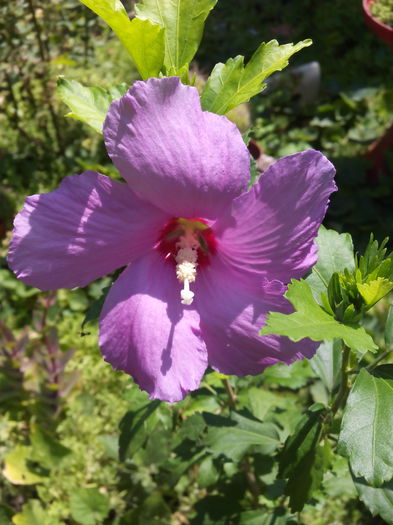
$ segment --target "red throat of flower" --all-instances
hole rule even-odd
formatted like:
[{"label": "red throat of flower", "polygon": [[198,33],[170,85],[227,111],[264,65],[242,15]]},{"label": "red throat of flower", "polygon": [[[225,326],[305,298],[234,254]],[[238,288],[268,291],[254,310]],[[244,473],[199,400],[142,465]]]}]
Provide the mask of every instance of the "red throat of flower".
[{"label": "red throat of flower", "polygon": [[182,304],[189,305],[193,302],[194,293],[190,289],[190,283],[195,281],[197,274],[197,267],[202,267],[208,264],[210,256],[216,252],[216,243],[213,230],[203,219],[197,218],[173,218],[165,224],[160,233],[156,248],[164,257],[168,261],[176,265],[176,276],[180,283],[183,283],[183,288],[180,293]]}]

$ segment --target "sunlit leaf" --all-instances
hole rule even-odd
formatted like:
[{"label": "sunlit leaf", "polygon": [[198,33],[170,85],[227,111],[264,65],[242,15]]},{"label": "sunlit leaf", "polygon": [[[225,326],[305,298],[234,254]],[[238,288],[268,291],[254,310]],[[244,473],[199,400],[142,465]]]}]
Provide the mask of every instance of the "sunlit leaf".
[{"label": "sunlit leaf", "polygon": [[304,40],[295,45],[291,44],[279,45],[275,39],[267,43],[262,43],[244,67],[244,56],[239,56],[229,59],[225,64],[219,63],[215,66],[203,89],[201,96],[201,102],[203,109],[220,114],[224,114],[241,103],[246,102],[259,93],[265,88],[264,80],[273,73],[286,67],[291,56],[305,47],[311,45],[311,40]]},{"label": "sunlit leaf", "polygon": [[98,15],[108,24],[118,37],[124,47],[131,57],[142,78],[157,77],[163,65],[165,44],[164,41],[164,32],[163,28],[149,20],[142,20],[135,17],[131,22],[123,5],[120,0],[79,0],[85,5]]},{"label": "sunlit leaf", "polygon": [[370,307],[373,305],[390,292],[393,288],[393,282],[387,279],[382,277],[378,277],[377,279],[372,281],[368,283],[358,283],[357,287],[367,306]]},{"label": "sunlit leaf", "polygon": [[364,478],[370,484],[377,487],[392,479],[393,467],[393,449],[392,445],[393,425],[393,365],[382,365],[369,372],[363,368],[357,377],[348,398],[344,413],[340,435],[338,449],[341,454],[348,457],[353,472],[355,476]]},{"label": "sunlit leaf", "polygon": [[15,514],[12,518],[12,523],[15,525],[52,525],[53,522],[50,517],[48,517],[47,513],[43,508],[39,500],[35,499],[32,499],[22,506],[22,512]]},{"label": "sunlit leaf", "polygon": [[355,264],[352,239],[349,233],[340,234],[333,230],[327,229],[321,225],[316,239],[316,243],[318,247],[318,261],[313,267],[311,273],[306,279],[314,292],[318,292],[325,291],[330,279],[335,272],[342,273],[346,267],[351,273],[355,268]]},{"label": "sunlit leaf", "polygon": [[272,334],[283,335],[288,337],[294,341],[299,341],[307,337],[315,341],[330,341],[336,338],[343,339],[347,346],[356,350],[364,350],[375,351],[377,348],[370,335],[367,334],[363,327],[347,325],[336,320],[319,306],[314,299],[310,287],[306,281],[302,280],[293,280],[287,289],[286,297],[293,305],[296,311],[288,315],[276,312],[270,313],[267,318],[267,325],[260,331],[261,335]]},{"label": "sunlit leaf", "polygon": [[179,74],[178,71],[185,65],[190,63],[194,56],[199,46],[202,37],[204,24],[207,17],[217,2],[217,0],[159,0],[144,0],[140,3],[135,5],[135,10],[138,18],[145,20],[149,20],[165,28],[165,58],[164,62],[167,75]]},{"label": "sunlit leaf", "polygon": [[30,485],[42,482],[44,478],[48,476],[48,471],[43,470],[35,461],[33,458],[34,455],[32,446],[17,446],[4,457],[4,468],[3,473],[6,479],[8,479],[11,483],[19,485]]},{"label": "sunlit leaf", "polygon": [[102,133],[102,126],[110,105],[112,101],[122,96],[127,91],[127,86],[124,84],[114,87],[108,90],[97,86],[91,87],[84,86],[75,80],[67,80],[60,76],[57,81],[57,90],[60,98],[72,111],[65,116],[79,120],[87,124],[97,132]]},{"label": "sunlit leaf", "polygon": [[278,363],[265,369],[262,375],[264,380],[264,384],[268,385],[275,384],[286,387],[286,388],[297,389],[307,384],[311,377],[315,377],[306,359],[302,361],[296,361],[290,365],[283,363]]},{"label": "sunlit leaf", "polygon": [[261,453],[268,454],[274,451],[280,444],[278,434],[274,425],[248,418],[237,413],[233,413],[231,418],[227,418],[219,416],[214,416],[210,414],[204,414],[206,423],[209,425],[206,443],[212,452],[218,455],[222,454],[232,459],[237,460],[241,458],[252,446],[258,446],[258,449]]},{"label": "sunlit leaf", "polygon": [[361,478],[354,478],[354,482],[360,498],[370,511],[373,516],[380,515],[388,525],[393,525],[393,480],[384,484],[378,488],[374,488],[370,486]]},{"label": "sunlit leaf", "polygon": [[103,523],[104,518],[106,517],[110,509],[108,497],[101,493],[95,488],[80,488],[80,487],[72,493],[70,499],[70,511],[74,520],[83,525],[93,525]]},{"label": "sunlit leaf", "polygon": [[342,352],[342,345],[340,340],[334,340],[329,342],[325,342],[320,345],[316,353],[309,362],[313,370],[321,380],[329,392],[332,393],[339,380],[341,372]]}]

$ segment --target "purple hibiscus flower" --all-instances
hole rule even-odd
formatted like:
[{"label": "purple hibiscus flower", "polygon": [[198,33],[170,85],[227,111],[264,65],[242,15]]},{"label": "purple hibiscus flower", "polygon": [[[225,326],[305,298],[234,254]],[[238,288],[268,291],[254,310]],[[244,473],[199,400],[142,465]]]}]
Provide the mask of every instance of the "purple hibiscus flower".
[{"label": "purple hibiscus flower", "polygon": [[182,399],[188,392],[198,388],[207,365],[224,374],[257,374],[270,365],[312,356],[318,344],[306,339],[296,343],[284,337],[257,335],[269,311],[292,312],[291,306],[283,296],[290,278],[300,278],[317,260],[314,239],[326,211],[329,195],[335,190],[333,166],[320,152],[310,150],[280,159],[269,168],[251,190],[247,191],[250,167],[248,151],[236,126],[222,116],[202,111],[197,90],[172,77],[138,82],[119,100],[112,103],[104,125],[104,136],[108,152],[127,184],[121,183],[91,171],[65,178],[60,187],[51,193],[30,196],[15,221],[14,234],[10,249],[9,264],[20,280],[44,290],[82,286],[121,267],[127,266],[108,293],[100,318],[100,346],[105,360],[132,375],[139,385],[153,397],[173,402]]}]

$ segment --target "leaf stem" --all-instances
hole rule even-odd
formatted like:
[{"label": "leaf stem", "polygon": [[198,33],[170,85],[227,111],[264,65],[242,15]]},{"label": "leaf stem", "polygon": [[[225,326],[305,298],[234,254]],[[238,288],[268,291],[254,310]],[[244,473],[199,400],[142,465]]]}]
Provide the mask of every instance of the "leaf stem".
[{"label": "leaf stem", "polygon": [[369,371],[375,368],[375,366],[383,360],[393,351],[393,347],[391,346],[387,349],[381,354],[372,362],[365,368]]},{"label": "leaf stem", "polygon": [[334,416],[339,408],[345,401],[349,393],[348,376],[347,370],[349,362],[350,352],[350,348],[343,343],[343,352],[341,370],[341,377],[340,386],[336,397],[332,405],[331,410]]}]

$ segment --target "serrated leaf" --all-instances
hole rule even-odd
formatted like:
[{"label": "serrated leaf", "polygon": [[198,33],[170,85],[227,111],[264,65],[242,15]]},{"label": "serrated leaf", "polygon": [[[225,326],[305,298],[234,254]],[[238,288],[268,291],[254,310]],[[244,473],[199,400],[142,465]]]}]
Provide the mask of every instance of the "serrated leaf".
[{"label": "serrated leaf", "polygon": [[312,293],[311,288],[305,280],[292,280],[289,286],[285,296],[293,305],[296,311],[288,315],[276,312],[268,314],[266,326],[260,331],[260,335],[274,334],[287,336],[295,342],[307,337],[315,341],[330,341],[336,338],[343,339],[346,345],[355,350],[364,350],[375,351],[377,348],[370,335],[367,334],[363,327],[348,325],[337,321],[330,315],[323,310],[314,299]]},{"label": "serrated leaf", "polygon": [[335,272],[341,273],[347,268],[351,273],[355,268],[355,263],[352,238],[348,233],[344,234],[340,234],[336,231],[327,229],[321,225],[316,239],[316,243],[318,247],[318,261],[313,267],[311,273],[306,279],[313,291],[317,293],[326,291],[330,279]]},{"label": "serrated leaf", "polygon": [[267,43],[262,43],[244,67],[244,56],[239,56],[229,59],[225,64],[221,63],[216,64],[202,91],[201,98],[202,109],[223,115],[235,107],[261,92],[265,88],[264,80],[273,73],[286,67],[291,56],[305,47],[311,45],[311,40],[304,40],[295,45],[291,44],[279,45],[275,39]]},{"label": "serrated leaf", "polygon": [[326,410],[324,406],[320,404],[315,404],[307,410],[300,420],[293,435],[288,438],[280,456],[279,471],[279,477],[289,478],[284,493],[290,497],[290,507],[292,511],[301,511],[305,503],[311,496],[314,490],[318,488],[323,478],[325,467],[327,463],[327,455],[324,447],[319,444],[322,426],[322,416]]},{"label": "serrated leaf", "polygon": [[217,2],[217,0],[159,0],[144,0],[140,3],[135,5],[135,10],[138,18],[144,20],[149,20],[165,28],[165,56],[164,63],[167,74],[173,74],[182,68],[185,64],[189,64],[193,58],[199,46],[202,37],[205,20]]},{"label": "serrated leaf", "polygon": [[369,510],[373,516],[380,515],[388,525],[393,525],[393,480],[386,483],[378,488],[371,487],[366,483],[364,479],[354,477],[353,480],[360,498]]},{"label": "serrated leaf", "polygon": [[95,488],[78,488],[78,490],[72,493],[70,499],[70,510],[72,518],[79,523],[83,525],[94,525],[99,523],[103,523],[104,518],[106,517],[110,509],[108,497],[101,493]]},{"label": "serrated leaf", "polygon": [[338,446],[338,451],[349,459],[352,471],[356,477],[363,477],[370,484],[376,487],[380,486],[385,482],[391,480],[393,469],[393,448],[391,443],[393,432],[393,365],[380,365],[370,372],[363,368],[357,377],[348,398],[343,417]]},{"label": "serrated leaf", "polygon": [[320,345],[316,353],[309,362],[313,370],[321,380],[329,392],[332,393],[339,380],[341,374],[342,352],[342,345],[340,340],[334,340],[330,342],[325,342]]},{"label": "serrated leaf", "polygon": [[79,0],[85,5],[103,19],[111,28],[115,33],[131,57],[142,78],[145,79],[158,76],[163,64],[165,48],[164,37],[164,29],[158,25],[149,20],[142,20],[135,17],[131,22],[123,5],[120,0]]},{"label": "serrated leaf", "polygon": [[127,91],[127,86],[124,84],[114,87],[108,90],[97,86],[91,87],[84,86],[75,80],[67,80],[62,77],[58,77],[57,84],[57,91],[60,98],[72,111],[65,116],[79,120],[87,124],[97,132],[102,133],[102,126],[110,105],[112,101],[122,96]]},{"label": "serrated leaf", "polygon": [[214,454],[218,455],[222,454],[235,461],[240,459],[253,446],[258,446],[259,453],[270,454],[280,445],[278,434],[274,425],[251,419],[234,412],[230,418],[208,414],[204,414],[205,420],[208,425],[208,433],[206,439],[206,444]]},{"label": "serrated leaf", "polygon": [[367,283],[357,283],[357,287],[367,306],[370,307],[376,303],[393,289],[393,283],[387,279],[382,277],[378,277],[377,279]]}]

